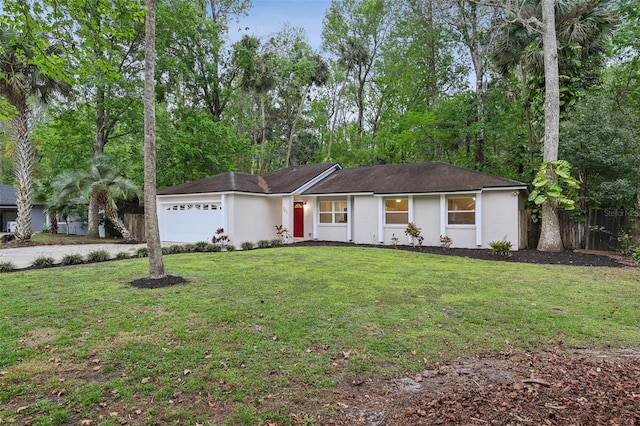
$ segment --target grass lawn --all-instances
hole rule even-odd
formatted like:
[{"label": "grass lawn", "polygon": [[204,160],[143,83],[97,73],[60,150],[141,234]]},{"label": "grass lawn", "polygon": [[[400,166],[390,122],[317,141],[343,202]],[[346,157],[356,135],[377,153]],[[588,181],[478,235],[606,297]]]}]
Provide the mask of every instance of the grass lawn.
[{"label": "grass lawn", "polygon": [[583,346],[606,347],[637,346],[640,341],[640,279],[635,268],[584,268],[491,262],[374,248],[342,247],[287,247],[262,250],[164,256],[168,273],[190,278],[188,284],[152,290],[136,289],[127,283],[147,274],[147,258],[0,274],[0,424],[74,424],[97,425],[141,424],[264,425],[317,424],[317,417],[341,409],[335,402],[337,382],[381,376],[401,376],[422,370],[426,364],[480,353]]}]

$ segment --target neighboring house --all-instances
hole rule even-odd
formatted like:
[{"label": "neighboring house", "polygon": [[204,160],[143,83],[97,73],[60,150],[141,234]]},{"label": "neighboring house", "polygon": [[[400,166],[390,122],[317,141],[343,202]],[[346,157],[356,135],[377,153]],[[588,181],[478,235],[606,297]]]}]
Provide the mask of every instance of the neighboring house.
[{"label": "neighboring house", "polygon": [[290,230],[294,241],[316,240],[370,244],[391,244],[395,237],[400,245],[412,243],[404,232],[410,221],[422,229],[424,245],[439,246],[441,234],[453,239],[452,247],[489,248],[489,242],[504,239],[510,241],[514,250],[519,248],[519,211],[524,204],[520,193],[527,189],[524,183],[497,177],[440,162],[420,163],[343,168],[338,163],[296,166],[259,176],[230,172],[164,189],[158,191],[157,200],[160,235],[163,241],[185,242],[210,241],[217,228],[223,228],[233,244],[276,238],[275,225],[282,225]]},{"label": "neighboring house", "polygon": [[[13,186],[0,184],[0,232],[15,232],[15,222],[17,218],[16,191]],[[42,231],[45,221],[45,215],[43,211],[43,205],[37,204],[32,204],[32,232],[38,232]]]}]

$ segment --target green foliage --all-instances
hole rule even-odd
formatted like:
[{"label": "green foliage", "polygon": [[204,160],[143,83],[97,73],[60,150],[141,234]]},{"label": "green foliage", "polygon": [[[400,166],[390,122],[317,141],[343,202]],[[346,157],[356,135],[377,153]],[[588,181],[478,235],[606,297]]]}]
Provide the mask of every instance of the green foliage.
[{"label": "green foliage", "polygon": [[55,261],[52,257],[48,256],[39,256],[32,262],[31,266],[34,268],[48,268],[54,266],[55,262]]},{"label": "green foliage", "polygon": [[252,250],[254,247],[255,246],[253,242],[249,241],[244,241],[246,242],[242,242],[241,245],[242,249],[246,251],[247,250]]},{"label": "green foliage", "polygon": [[283,245],[283,241],[279,238],[277,238],[269,241],[269,245],[272,247],[276,247],[281,246]]},{"label": "green foliage", "polygon": [[8,272],[12,271],[16,269],[14,264],[12,262],[8,261],[2,261],[4,262],[0,262],[0,272]]},{"label": "green foliage", "polygon": [[257,248],[267,248],[271,247],[271,244],[269,240],[259,240],[256,244]]},{"label": "green foliage", "polygon": [[505,240],[501,240],[499,241],[493,241],[489,242],[489,245],[493,250],[496,255],[503,257],[509,257],[513,254],[511,252],[512,246],[512,242]]},{"label": "green foliage", "polygon": [[103,250],[98,250],[90,252],[87,256],[87,261],[92,262],[102,262],[106,261],[110,259],[110,255],[107,251]]},{"label": "green foliage", "polygon": [[142,247],[136,250],[136,257],[141,258],[148,257],[149,253],[148,252],[148,248],[146,247]]},{"label": "green foliage", "polygon": [[571,166],[566,160],[556,160],[558,161],[546,162],[541,165],[532,183],[532,189],[528,198],[534,205],[539,206],[551,199],[558,207],[567,210],[572,210],[576,208],[577,192],[580,188],[579,182],[571,176]]},{"label": "green foliage", "polygon": [[632,258],[636,263],[640,264],[640,247],[636,247],[631,255]]},{"label": "green foliage", "polygon": [[227,244],[225,247],[225,250],[228,252],[232,252],[236,250],[236,249],[235,245],[231,244]]},{"label": "green foliage", "polygon": [[121,260],[130,258],[132,256],[128,253],[130,252],[123,251],[116,253],[115,259]]},{"label": "green foliage", "polygon": [[68,254],[62,257],[61,264],[64,265],[75,265],[84,263],[84,259],[82,255],[76,254]]},{"label": "green foliage", "polygon": [[640,142],[635,135],[633,124],[629,119],[630,111],[625,111],[607,95],[594,93],[591,97],[580,103],[561,126],[561,156],[571,163],[577,171],[577,176],[581,177],[582,199],[589,208],[612,208],[631,209],[635,207],[640,179]]}]

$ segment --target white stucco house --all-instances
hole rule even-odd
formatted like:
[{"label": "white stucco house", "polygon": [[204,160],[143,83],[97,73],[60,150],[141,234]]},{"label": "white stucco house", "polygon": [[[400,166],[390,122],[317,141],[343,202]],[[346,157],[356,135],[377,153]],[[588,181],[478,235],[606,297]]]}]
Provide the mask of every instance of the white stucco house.
[{"label": "white stucco house", "polygon": [[397,238],[398,244],[411,244],[404,231],[410,221],[422,229],[423,245],[440,246],[440,235],[449,236],[453,242],[452,247],[475,248],[488,248],[491,241],[509,240],[514,250],[519,249],[519,212],[523,205],[522,192],[527,189],[524,183],[489,175],[441,162],[420,163],[344,168],[335,163],[295,166],[258,176],[234,172],[230,172],[160,190],[156,193],[161,240],[169,242],[187,242],[210,241],[217,228],[223,228],[232,243],[238,245],[246,241],[270,240],[276,238],[275,225],[282,225],[290,230],[294,241],[315,240],[372,244],[392,244],[392,239]]}]

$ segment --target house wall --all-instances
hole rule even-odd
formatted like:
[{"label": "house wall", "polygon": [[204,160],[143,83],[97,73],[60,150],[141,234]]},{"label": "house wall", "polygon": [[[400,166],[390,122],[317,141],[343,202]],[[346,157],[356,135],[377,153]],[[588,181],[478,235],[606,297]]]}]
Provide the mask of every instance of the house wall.
[{"label": "house wall", "polygon": [[[421,234],[424,238],[423,245],[428,246],[440,246],[440,197],[436,195],[434,196],[418,196],[414,197],[414,221],[422,230]],[[402,235],[406,238],[403,230]]]},{"label": "house wall", "polygon": [[379,231],[378,230],[378,199],[370,195],[359,195],[353,197],[353,206],[352,211],[353,225],[353,241],[357,244],[378,244]]},{"label": "house wall", "polygon": [[232,244],[239,248],[242,243],[247,241],[255,243],[260,240],[270,240],[277,238],[275,226],[282,224],[283,218],[283,208],[282,197],[269,197],[240,194],[231,194],[227,196],[228,234]]},{"label": "house wall", "polygon": [[483,208],[482,223],[483,227],[482,244],[483,247],[489,247],[489,243],[493,241],[506,240],[511,242],[513,251],[519,249],[519,197],[517,191],[515,196],[513,190],[506,190],[504,191],[487,191],[483,192]]}]

